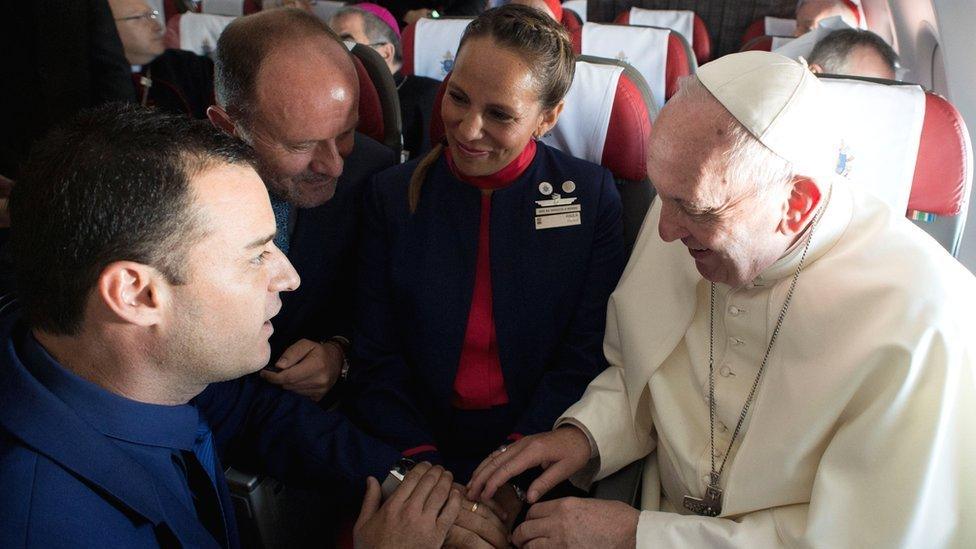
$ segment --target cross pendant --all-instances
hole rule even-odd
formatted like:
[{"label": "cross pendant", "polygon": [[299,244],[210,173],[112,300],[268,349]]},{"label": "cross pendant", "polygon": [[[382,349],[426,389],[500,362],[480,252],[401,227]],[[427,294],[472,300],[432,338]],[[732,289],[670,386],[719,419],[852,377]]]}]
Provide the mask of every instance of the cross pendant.
[{"label": "cross pendant", "polygon": [[683,504],[685,508],[699,515],[703,516],[716,517],[721,513],[722,503],[722,491],[716,484],[710,484],[707,488],[703,498],[695,498],[691,496],[685,496],[683,500]]}]

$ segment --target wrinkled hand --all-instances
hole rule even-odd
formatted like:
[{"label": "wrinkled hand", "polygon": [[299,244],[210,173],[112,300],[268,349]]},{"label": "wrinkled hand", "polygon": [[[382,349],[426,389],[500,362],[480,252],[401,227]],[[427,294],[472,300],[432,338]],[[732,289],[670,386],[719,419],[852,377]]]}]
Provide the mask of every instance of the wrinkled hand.
[{"label": "wrinkled hand", "polygon": [[14,182],[10,179],[0,175],[0,228],[6,228],[10,226],[10,220],[8,207],[9,203],[8,201],[13,187]]},{"label": "wrinkled hand", "polygon": [[441,467],[424,462],[416,465],[407,475],[385,503],[380,505],[382,496],[379,482],[371,476],[367,481],[367,488],[360,514],[354,527],[354,545],[356,549],[387,549],[440,548],[444,543],[448,532],[459,514],[462,498],[461,493],[452,488],[452,474]]},{"label": "wrinkled hand", "polygon": [[497,490],[512,478],[533,467],[542,466],[545,470],[530,486],[527,492],[528,503],[535,503],[545,493],[583,468],[589,460],[591,451],[589,441],[585,433],[573,426],[563,426],[553,431],[529,436],[505,447],[505,451],[497,450],[490,455],[478,466],[467,486],[467,498],[473,500],[486,500],[494,497]]},{"label": "wrinkled hand", "polygon": [[[448,534],[447,544],[453,547],[464,548],[493,547],[500,549],[508,547],[508,535],[518,511],[509,518],[509,514],[495,501],[479,502],[476,507],[474,501],[462,500],[461,508],[454,526]],[[455,483],[454,487],[462,494],[466,491],[463,485]]]},{"label": "wrinkled hand", "polygon": [[301,339],[287,348],[274,365],[282,370],[281,372],[261,371],[262,378],[287,390],[303,395],[317,402],[334,386],[340,375],[343,359],[343,353],[339,347],[330,343],[319,343],[306,339]]},{"label": "wrinkled hand", "polygon": [[531,549],[574,547],[635,548],[637,527],[640,511],[621,502],[569,497],[536,504],[530,508],[525,521],[513,532],[512,541],[516,546]]}]

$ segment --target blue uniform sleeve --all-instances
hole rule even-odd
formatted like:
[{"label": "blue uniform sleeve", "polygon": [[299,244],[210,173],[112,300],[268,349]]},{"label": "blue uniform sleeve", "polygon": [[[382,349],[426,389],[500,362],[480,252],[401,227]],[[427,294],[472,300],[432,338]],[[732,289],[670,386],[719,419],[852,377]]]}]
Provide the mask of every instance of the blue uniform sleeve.
[{"label": "blue uniform sleeve", "polygon": [[364,223],[360,254],[360,279],[358,289],[357,326],[353,340],[353,363],[350,373],[352,392],[349,404],[357,421],[373,434],[392,444],[408,456],[441,463],[431,431],[422,413],[416,406],[417,397],[413,390],[414,380],[404,354],[401,338],[403,331],[396,328],[390,273],[394,234],[391,221],[393,208],[399,207],[406,208],[405,195],[402,205],[394,198],[388,208],[383,199],[390,194],[381,190],[394,183],[382,177],[374,179],[366,194],[364,209]]},{"label": "blue uniform sleeve", "polygon": [[310,400],[267,383],[254,374],[235,380],[213,384],[193,401],[211,425],[222,462],[266,473],[286,483],[305,486],[312,485],[321,490],[352,498],[358,497],[364,489],[366,476],[373,476],[382,481],[399,458],[399,452],[355,427],[345,416],[337,412],[323,410]]},{"label": "blue uniform sleeve", "polygon": [[559,345],[554,356],[530,400],[529,406],[517,422],[512,438],[550,430],[558,417],[581,397],[589,383],[608,366],[602,350],[608,300],[620,277],[626,262],[626,256],[622,224],[622,205],[611,173],[605,170],[601,183],[597,219],[583,288],[574,316]]}]

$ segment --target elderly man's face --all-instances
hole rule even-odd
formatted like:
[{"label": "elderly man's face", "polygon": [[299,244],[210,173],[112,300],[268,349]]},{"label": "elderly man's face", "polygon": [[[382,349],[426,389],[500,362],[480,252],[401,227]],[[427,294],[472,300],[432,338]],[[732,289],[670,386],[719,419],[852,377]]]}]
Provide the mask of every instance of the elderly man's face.
[{"label": "elderly man's face", "polygon": [[276,225],[265,186],[252,168],[245,166],[220,164],[196,175],[191,181],[195,202],[206,236],[190,248],[186,258],[187,284],[168,286],[165,293],[171,306],[168,320],[160,329],[164,339],[164,354],[186,378],[208,383],[233,379],[253,372],[266,365],[270,355],[269,337],[273,330],[270,320],[281,308],[279,292],[297,289],[300,280],[292,265],[273,242]]},{"label": "elderly man's face", "polygon": [[330,22],[330,26],[341,39],[345,41],[352,41],[361,44],[369,44],[370,42],[366,34],[362,15],[351,13],[331,18]]},{"label": "elderly man's face", "polygon": [[727,132],[728,113],[715,100],[699,101],[678,97],[668,104],[657,119],[651,139],[648,174],[662,203],[659,234],[668,243],[679,239],[687,248],[702,276],[709,281],[737,287],[749,282],[780,257],[789,245],[789,239],[779,231],[788,194],[786,189],[772,188],[760,196],[751,182],[733,181],[728,177],[727,154],[729,139]]},{"label": "elderly man's face", "polygon": [[109,4],[116,23],[116,27],[124,48],[125,55],[129,63],[133,65],[141,65],[148,64],[164,52],[165,48],[163,40],[164,30],[162,23],[159,19],[162,15],[153,18],[153,8],[143,0],[110,0]]},{"label": "elderly man's face", "polygon": [[846,23],[853,27],[857,26],[856,17],[852,9],[839,0],[808,0],[798,6],[796,13],[796,28],[794,32],[795,37],[801,36],[816,28],[823,19],[835,16],[841,16]]},{"label": "elderly man's face", "polygon": [[344,55],[340,44],[323,45],[324,39],[281,45],[263,63],[257,75],[254,111],[244,132],[258,155],[260,174],[273,193],[301,209],[322,205],[334,196],[338,179],[343,172],[344,160],[352,151],[358,118],[358,82],[352,65],[339,64],[329,55]]}]

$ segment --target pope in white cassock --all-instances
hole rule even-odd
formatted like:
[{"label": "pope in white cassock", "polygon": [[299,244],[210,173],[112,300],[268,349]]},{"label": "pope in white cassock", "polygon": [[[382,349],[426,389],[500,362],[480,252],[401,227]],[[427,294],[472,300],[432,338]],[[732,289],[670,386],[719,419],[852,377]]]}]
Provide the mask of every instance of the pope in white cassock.
[{"label": "pope in white cassock", "polygon": [[640,512],[620,502],[567,498],[534,504],[512,539],[519,546],[646,547],[976,547],[976,280],[932,239],[883,203],[831,175],[838,155],[819,81],[802,65],[766,51],[725,56],[704,66],[662,110],[652,135],[647,172],[658,193],[623,277],[610,300],[604,349],[611,366],[590,384],[581,400],[564,413],[553,432],[527,437],[490,455],[468,485],[470,499],[488,497],[513,475],[540,464],[547,469],[528,490],[530,503],[567,477],[582,483],[600,479],[639,459],[644,461]]}]

